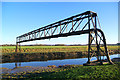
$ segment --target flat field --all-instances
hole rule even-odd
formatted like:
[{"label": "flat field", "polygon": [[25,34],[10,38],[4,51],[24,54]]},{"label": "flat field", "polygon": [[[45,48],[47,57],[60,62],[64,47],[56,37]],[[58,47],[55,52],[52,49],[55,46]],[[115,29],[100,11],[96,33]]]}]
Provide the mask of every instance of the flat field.
[{"label": "flat field", "polygon": [[[21,53],[42,53],[55,52],[81,52],[88,51],[88,46],[21,46]],[[3,54],[6,53],[15,53],[15,48],[17,47],[13,46],[3,46],[1,47],[0,48],[1,50],[2,48],[2,52]],[[118,50],[118,47],[120,46],[107,46],[107,47],[109,51],[114,50]]]}]

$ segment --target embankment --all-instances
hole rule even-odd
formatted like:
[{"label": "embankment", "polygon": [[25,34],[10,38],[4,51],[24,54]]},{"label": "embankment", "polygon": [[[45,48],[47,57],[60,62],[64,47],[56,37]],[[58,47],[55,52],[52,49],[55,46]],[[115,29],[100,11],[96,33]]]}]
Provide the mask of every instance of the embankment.
[{"label": "embankment", "polygon": [[[2,55],[2,63],[11,62],[22,62],[37,61],[44,61],[48,60],[61,59],[77,58],[79,58],[87,57],[88,56],[88,52],[86,51],[82,51],[84,52],[57,52],[43,53],[10,53]],[[110,55],[115,54],[119,54],[120,52],[119,50],[113,50],[109,51],[109,53]]]}]

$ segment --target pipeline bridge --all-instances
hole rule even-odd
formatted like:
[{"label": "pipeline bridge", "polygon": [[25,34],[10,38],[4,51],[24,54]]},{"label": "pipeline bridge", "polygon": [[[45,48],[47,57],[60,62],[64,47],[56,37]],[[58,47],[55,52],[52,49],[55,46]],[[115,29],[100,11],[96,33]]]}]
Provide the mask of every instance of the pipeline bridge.
[{"label": "pipeline bridge", "polygon": [[69,36],[76,35],[88,34],[88,59],[87,63],[91,63],[91,61],[90,61],[93,56],[96,56],[97,58],[97,62],[98,60],[101,64],[102,62],[101,56],[102,54],[105,55],[107,57],[107,61],[111,64],[113,64],[113,63],[110,58],[107,49],[105,36],[102,30],[101,29],[100,23],[98,18],[97,13],[90,11],[86,11],[86,12],[76,15],[70,17],[51,24],[32,31],[24,34],[20,36],[16,37],[16,53],[20,52],[20,43],[32,41],[39,40],[55,38],[61,37],[65,37]]}]

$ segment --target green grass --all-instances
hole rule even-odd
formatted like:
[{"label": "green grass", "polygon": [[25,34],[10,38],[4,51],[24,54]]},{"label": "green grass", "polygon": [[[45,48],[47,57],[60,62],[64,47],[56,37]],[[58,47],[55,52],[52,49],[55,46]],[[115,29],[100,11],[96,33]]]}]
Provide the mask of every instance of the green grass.
[{"label": "green grass", "polygon": [[[56,78],[61,79],[59,78],[63,79],[65,78],[66,79],[96,79],[94,78],[99,79],[99,78],[104,79],[110,79],[115,78],[120,79],[119,74],[119,70],[120,70],[117,65],[104,65],[102,66],[85,66],[79,67],[74,69],[74,68],[68,70],[62,71],[51,73],[45,73],[47,74],[37,76],[36,78],[41,78],[39,77],[44,78]],[[119,64],[120,66],[120,63]]]},{"label": "green grass", "polygon": [[11,77],[16,78],[30,78],[27,80],[32,80],[41,78],[46,79],[68,79],[72,80],[75,79],[79,80],[84,79],[91,79],[96,80],[101,79],[106,80],[104,79],[113,80],[120,80],[120,76],[118,75],[120,75],[119,70],[120,72],[120,62],[118,63],[117,63],[114,65],[110,65],[106,64],[108,65],[92,66],[88,66],[72,65],[65,68],[52,68],[43,70],[39,70],[31,72],[27,72],[12,74],[4,74],[2,75],[4,79],[6,76],[7,78],[9,77],[13,78]]}]

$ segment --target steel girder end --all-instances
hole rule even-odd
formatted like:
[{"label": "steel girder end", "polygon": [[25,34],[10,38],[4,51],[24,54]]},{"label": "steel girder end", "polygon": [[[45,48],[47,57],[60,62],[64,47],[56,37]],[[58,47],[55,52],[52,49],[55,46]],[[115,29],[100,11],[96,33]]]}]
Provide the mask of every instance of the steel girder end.
[{"label": "steel girder end", "polygon": [[92,61],[87,61],[86,64],[90,64],[91,62]]},{"label": "steel girder end", "polygon": [[108,62],[112,65],[116,65],[111,61]]}]

